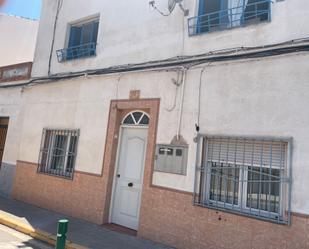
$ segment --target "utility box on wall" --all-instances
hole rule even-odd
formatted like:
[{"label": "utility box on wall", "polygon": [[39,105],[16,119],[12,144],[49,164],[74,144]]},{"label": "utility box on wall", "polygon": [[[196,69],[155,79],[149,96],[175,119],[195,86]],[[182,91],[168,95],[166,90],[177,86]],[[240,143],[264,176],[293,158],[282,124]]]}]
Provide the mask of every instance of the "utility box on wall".
[{"label": "utility box on wall", "polygon": [[155,165],[154,170],[156,171],[175,174],[186,175],[187,173],[187,166],[188,150],[188,146],[183,146],[167,144],[157,144],[156,149],[155,161]]}]

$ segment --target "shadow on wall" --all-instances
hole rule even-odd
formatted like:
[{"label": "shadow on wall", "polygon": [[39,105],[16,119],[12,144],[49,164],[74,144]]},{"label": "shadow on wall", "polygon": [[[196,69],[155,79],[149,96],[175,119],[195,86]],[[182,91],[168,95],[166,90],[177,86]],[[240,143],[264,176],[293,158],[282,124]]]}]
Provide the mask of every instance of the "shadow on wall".
[{"label": "shadow on wall", "polygon": [[15,174],[16,165],[6,164],[7,163],[3,163],[1,164],[0,177],[0,196],[3,196],[7,198],[10,198],[11,196],[13,185],[14,178]]}]

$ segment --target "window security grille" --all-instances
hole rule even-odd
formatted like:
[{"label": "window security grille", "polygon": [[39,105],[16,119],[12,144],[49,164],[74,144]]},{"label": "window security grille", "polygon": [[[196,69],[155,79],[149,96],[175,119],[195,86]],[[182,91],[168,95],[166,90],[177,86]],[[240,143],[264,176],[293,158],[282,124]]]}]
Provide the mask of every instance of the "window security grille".
[{"label": "window security grille", "polygon": [[40,151],[38,172],[41,173],[49,174],[67,178],[73,178],[73,174],[74,170],[79,134],[79,130],[62,130],[44,129],[43,132],[41,146]]},{"label": "window security grille", "polygon": [[198,16],[194,17],[188,19],[188,28],[190,36],[222,30],[229,29],[236,27],[241,26],[263,22],[271,20],[271,0],[203,0],[199,0],[199,7]]},{"label": "window security grille", "polygon": [[257,218],[287,224],[290,222],[290,199],[291,174],[290,163],[291,144],[290,140],[261,138],[216,136],[207,136],[199,135],[198,140],[197,161],[194,200],[194,204],[221,210],[226,210],[231,212],[238,213]]}]

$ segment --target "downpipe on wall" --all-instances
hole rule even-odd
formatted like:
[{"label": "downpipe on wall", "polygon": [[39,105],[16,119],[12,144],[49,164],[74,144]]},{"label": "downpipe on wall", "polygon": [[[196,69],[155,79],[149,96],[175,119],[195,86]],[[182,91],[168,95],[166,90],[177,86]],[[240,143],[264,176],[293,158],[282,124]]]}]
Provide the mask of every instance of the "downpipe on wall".
[{"label": "downpipe on wall", "polygon": [[[201,107],[201,94],[202,88],[203,76],[206,70],[211,64],[211,62],[209,62],[205,67],[204,66],[200,72],[199,86],[198,91],[198,104],[197,119],[197,123],[195,125],[196,134],[198,135],[200,131],[200,123]],[[197,137],[195,137],[194,140],[194,142],[197,142]]]},{"label": "downpipe on wall", "polygon": [[182,67],[183,72],[182,83],[182,90],[180,102],[180,111],[178,123],[177,132],[176,137],[178,141],[180,137],[181,124],[183,111],[184,95],[185,89],[186,77],[188,68],[186,67]]},{"label": "downpipe on wall", "polygon": [[177,79],[172,78],[172,83],[176,86],[175,90],[175,94],[172,106],[169,108],[165,108],[166,111],[171,112],[175,109],[176,105],[177,98],[178,94],[178,90],[181,85],[182,80],[183,76],[183,73],[181,76],[181,80],[180,77],[180,70],[177,70]]}]

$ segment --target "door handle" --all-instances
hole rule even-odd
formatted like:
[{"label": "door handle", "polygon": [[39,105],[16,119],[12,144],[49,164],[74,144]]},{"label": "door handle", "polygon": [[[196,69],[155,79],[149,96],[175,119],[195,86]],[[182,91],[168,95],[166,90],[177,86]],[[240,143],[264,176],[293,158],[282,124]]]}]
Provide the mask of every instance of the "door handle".
[{"label": "door handle", "polygon": [[133,183],[128,183],[128,187],[133,187]]}]

